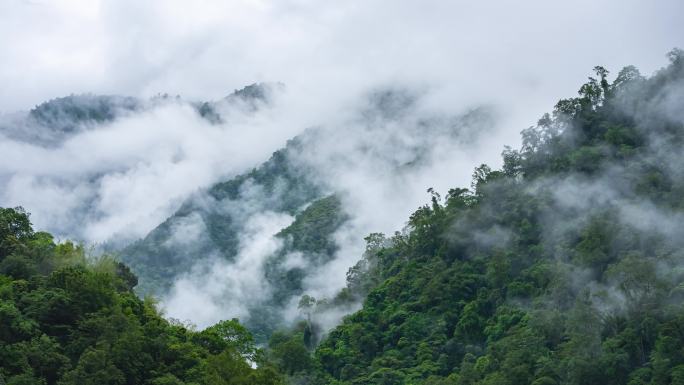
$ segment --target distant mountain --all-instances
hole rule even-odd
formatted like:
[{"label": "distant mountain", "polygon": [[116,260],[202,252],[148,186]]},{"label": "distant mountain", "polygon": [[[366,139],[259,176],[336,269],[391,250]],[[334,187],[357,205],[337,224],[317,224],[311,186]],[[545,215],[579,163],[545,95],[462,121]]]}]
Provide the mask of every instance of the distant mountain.
[{"label": "distant mountain", "polygon": [[230,108],[238,107],[253,112],[270,101],[275,91],[285,86],[279,83],[256,83],[235,91],[223,98],[215,101],[201,102],[186,102],[178,96],[173,97],[167,94],[160,94],[146,100],[127,96],[111,95],[79,94],[56,98],[40,104],[27,112],[14,113],[0,118],[0,134],[14,140],[51,147],[56,146],[78,133],[116,120],[120,118],[144,111],[164,103],[174,102],[190,104],[204,118],[214,123],[218,123],[225,120]]},{"label": "distant mountain", "polygon": [[243,229],[247,217],[261,211],[274,211],[297,215],[303,212],[306,205],[323,198],[322,190],[316,183],[309,179],[303,170],[295,166],[288,155],[297,144],[292,140],[287,147],[274,153],[270,159],[258,168],[225,182],[216,184],[207,190],[199,192],[185,202],[177,212],[152,231],[143,239],[129,246],[121,252],[121,258],[132,266],[143,279],[138,289],[142,293],[162,293],[169,289],[175,279],[180,273],[189,271],[200,259],[218,255],[229,259],[238,252],[239,235]]},{"label": "distant mountain", "polygon": [[141,103],[137,98],[119,96],[83,94],[57,98],[39,105],[29,111],[29,118],[34,122],[55,131],[67,133],[75,131],[79,125],[90,123],[100,123],[112,121],[123,113],[140,109]]},{"label": "distant mountain", "polygon": [[141,110],[143,106],[143,102],[135,98],[111,95],[103,95],[83,94],[63,97],[50,100],[35,107],[25,114],[14,114],[0,121],[0,133],[12,139],[34,144],[53,146],[60,143],[79,132],[93,126],[113,121],[119,117]]},{"label": "distant mountain", "polygon": [[[311,178],[312,173],[291,154],[300,151],[300,143],[296,139],[289,142],[285,148],[274,153],[270,159],[254,170],[213,186],[207,190],[199,192],[185,202],[177,212],[152,231],[143,239],[128,246],[119,253],[121,260],[131,266],[141,281],[136,290],[142,294],[165,295],[179,277],[218,258],[229,262],[234,261],[241,248],[241,239],[250,218],[265,212],[284,213],[295,218],[292,223],[277,233],[283,244],[276,252],[266,258],[264,276],[273,291],[271,296],[258,303],[251,304],[250,312],[261,315],[248,318],[247,324],[261,340],[283,323],[279,313],[290,298],[303,295],[302,279],[333,258],[336,247],[331,237],[345,221],[347,217],[337,197]],[[288,257],[295,254],[302,258],[296,266],[288,266]]]},{"label": "distant mountain", "polygon": [[[422,92],[398,87],[385,87],[363,95],[348,116],[332,117],[327,124],[308,128],[254,169],[197,191],[187,198],[164,204],[178,209],[141,239],[127,245],[131,238],[125,227],[141,215],[126,216],[114,225],[126,236],[113,236],[98,248],[115,252],[140,277],[136,292],[161,297],[165,305],[171,302],[182,307],[184,295],[191,293],[208,301],[207,308],[214,312],[209,320],[229,314],[240,316],[262,342],[272,331],[302,316],[297,309],[299,299],[311,289],[329,292],[324,274],[336,277],[335,289],[344,284],[344,274],[362,255],[363,237],[370,227],[367,213],[354,205],[366,194],[395,208],[406,206],[405,200],[414,198],[413,186],[405,190],[402,185],[427,173],[457,149],[470,143],[493,124],[493,112],[486,108],[476,108],[457,115],[435,111],[421,105]],[[270,106],[284,86],[278,83],[251,84],[218,100],[207,102],[188,102],[177,96],[161,94],[147,100],[116,96],[78,95],[55,99],[0,122],[0,136],[5,136],[12,146],[26,144],[40,155],[59,155],[62,148],[71,146],[77,154],[80,142],[72,142],[113,126],[108,141],[128,126],[117,124],[125,119],[135,119],[134,130],[121,133],[134,136],[145,129],[147,115],[157,118],[165,113],[178,113],[195,123],[193,112],[210,124],[197,124],[200,129],[228,132],[234,119],[243,123],[245,116],[255,116]],[[125,194],[118,183],[137,173],[140,166],[147,172],[157,173],[155,159],[141,158],[134,157],[86,169],[83,173],[44,175],[39,171],[21,183],[50,186],[56,192],[78,190],[80,200],[63,209],[69,215],[59,216],[54,233],[71,234],[75,238],[101,224],[105,231],[117,202],[107,195],[103,185],[115,180],[118,194]],[[343,303],[333,302],[344,307],[329,322],[351,310],[363,296],[363,290],[355,290]],[[173,158],[164,154],[161,167],[174,167],[184,152],[173,147],[183,145],[170,141]],[[254,248],[263,240],[270,242],[263,250]],[[346,261],[338,266],[333,263],[339,256]],[[193,319],[193,313],[180,312],[181,316]],[[163,137],[165,128],[163,124],[156,128]],[[100,203],[103,198],[109,203],[104,209]],[[278,222],[277,227],[258,228]],[[216,174],[232,175],[217,169]],[[327,267],[336,271],[323,273]]]},{"label": "distant mountain", "polygon": [[[234,156],[228,147],[241,149],[233,138],[241,133],[243,125],[251,124],[261,112],[273,107],[273,97],[279,85],[253,84],[218,100],[203,104],[164,94],[147,99],[109,95],[73,95],[48,101],[28,111],[0,115],[0,152],[4,156],[0,173],[0,203],[10,206],[23,205],[30,209],[40,220],[35,224],[59,237],[97,244],[97,248],[119,248],[142,236],[177,209],[181,202],[198,188],[208,186],[226,175],[232,176],[259,162],[287,139],[287,134],[277,134],[249,153]],[[212,105],[213,117],[202,116],[200,105]],[[252,131],[237,140],[251,141]],[[225,157],[217,148],[227,146]],[[193,167],[192,177],[183,177]],[[212,118],[225,122],[216,125]]]},{"label": "distant mountain", "polygon": [[[400,89],[383,89],[368,94],[358,111],[343,127],[331,126],[312,127],[290,141],[260,166],[251,171],[196,193],[182,204],[179,210],[143,238],[120,251],[119,256],[141,277],[137,290],[141,294],[152,294],[172,302],[172,315],[186,302],[180,300],[191,294],[211,300],[206,308],[223,307],[214,314],[241,314],[241,319],[262,341],[296,311],[298,298],[307,293],[306,283],[316,279],[321,270],[338,256],[340,239],[335,238],[339,232],[352,225],[351,219],[372,213],[361,213],[343,204],[344,197],[362,198],[352,185],[339,184],[343,178],[369,177],[399,183],[433,167],[437,151],[453,148],[454,143],[470,143],[476,131],[492,125],[491,111],[484,109],[475,109],[461,115],[442,115],[418,110],[418,94]],[[285,225],[250,239],[255,222],[266,220],[265,216],[289,217]],[[260,89],[248,87],[230,97],[228,101],[242,100],[245,94],[257,102],[264,93]],[[252,245],[272,238],[275,249],[247,256]],[[362,256],[360,251],[352,256],[345,255],[348,265],[336,267],[336,276],[341,276]],[[346,305],[361,298],[362,292],[356,292]],[[247,271],[255,276],[238,277]],[[391,196],[373,198],[391,201]],[[354,233],[360,240],[365,233]],[[249,270],[243,264],[253,264]],[[184,310],[180,314],[194,315]]]}]

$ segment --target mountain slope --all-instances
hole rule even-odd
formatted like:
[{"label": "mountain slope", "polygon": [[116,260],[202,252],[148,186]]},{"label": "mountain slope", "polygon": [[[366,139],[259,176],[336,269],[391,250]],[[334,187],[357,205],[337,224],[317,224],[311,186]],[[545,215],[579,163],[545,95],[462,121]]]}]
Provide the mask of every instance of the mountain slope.
[{"label": "mountain slope", "polygon": [[32,109],[26,114],[16,114],[10,119],[0,120],[0,133],[12,139],[34,144],[53,147],[58,145],[79,132],[100,124],[109,123],[120,117],[140,111],[145,107],[143,102],[135,98],[112,95],[101,95],[83,94],[56,98],[41,104]]},{"label": "mountain slope", "polygon": [[[444,197],[429,188],[432,200],[411,214],[405,228],[391,236],[370,233],[362,259],[347,271],[347,287],[329,299],[303,295],[295,305],[301,313],[293,329],[272,332],[282,321],[273,310],[304,293],[303,278],[338,252],[341,244],[331,235],[351,221],[342,194],[315,178],[321,170],[308,170],[291,152],[312,136],[299,137],[254,171],[196,194],[172,218],[131,249],[140,250],[138,270],[163,264],[166,253],[179,253],[169,271],[153,270],[161,277],[174,277],[180,267],[198,266],[185,260],[217,254],[209,268],[219,268],[218,275],[200,274],[202,278],[234,283],[223,262],[232,258],[249,267],[264,267],[261,277],[277,290],[246,304],[259,342],[269,338],[267,351],[258,350],[250,333],[235,320],[222,321],[198,333],[186,324],[164,320],[149,300],[141,300],[132,291],[138,280],[125,265],[107,257],[87,260],[84,249],[69,242],[55,243],[52,235],[34,231],[23,209],[0,209],[0,379],[13,384],[222,384],[281,383],[281,374],[297,384],[549,384],[680,384],[684,378],[684,211],[684,157],[681,150],[684,139],[684,51],[673,50],[670,66],[645,79],[633,66],[621,70],[611,84],[603,67],[579,89],[579,97],[561,100],[537,125],[524,131],[521,150],[504,149],[502,170],[483,165],[475,169],[470,188],[451,188]],[[417,149],[393,157],[366,142],[353,142],[369,160],[387,158],[388,170],[417,170],[432,142],[408,140],[401,149]],[[382,95],[378,99],[390,103],[388,114],[365,114],[372,120],[393,120],[409,106],[406,98]],[[430,126],[420,119],[408,129],[442,139],[453,135],[453,124]],[[362,308],[326,334],[331,313],[348,313],[362,296]],[[337,139],[332,131],[315,131],[315,135]],[[361,132],[377,135],[365,125]]]},{"label": "mountain slope", "polygon": [[[266,339],[272,330],[302,318],[296,307],[301,296],[334,297],[336,291],[344,286],[344,273],[363,253],[362,237],[368,230],[401,220],[402,211],[412,206],[417,195],[414,187],[407,184],[460,166],[459,162],[447,163],[446,158],[462,156],[461,148],[476,141],[480,133],[493,128],[493,112],[486,108],[471,109],[459,114],[448,113],[420,103],[420,93],[411,90],[390,88],[374,91],[359,100],[357,106],[342,118],[333,117],[328,125],[311,127],[291,140],[265,163],[253,170],[199,192],[185,202],[176,213],[142,239],[122,251],[119,256],[140,276],[139,292],[160,295],[171,316],[208,325],[228,313],[243,320],[258,337]],[[395,212],[378,220],[373,217],[373,209],[389,205]],[[345,312],[338,308],[328,327]],[[366,208],[371,199],[378,203]],[[344,308],[349,312],[351,303],[345,303]]]},{"label": "mountain slope", "polygon": [[[56,237],[89,243],[107,250],[119,249],[143,236],[178,209],[179,205],[195,191],[241,172],[262,161],[292,135],[284,130],[272,130],[267,117],[275,110],[274,100],[278,85],[254,84],[216,101],[199,103],[165,95],[144,99],[111,95],[74,95],[50,100],[30,110],[0,115],[0,153],[4,154],[0,173],[0,204],[4,206],[25,206],[36,216],[36,225],[53,233]],[[211,107],[214,118],[203,117],[200,108],[205,104]],[[261,138],[261,131],[270,133],[268,138]]]},{"label": "mountain slope", "polygon": [[[683,160],[684,122],[681,111],[684,89],[684,52],[676,50],[671,53],[672,64],[646,80],[632,67],[625,68],[611,85],[606,79],[607,71],[597,66],[597,75],[581,88],[579,97],[559,101],[552,115],[545,115],[537,126],[524,131],[521,151],[504,150],[504,169],[494,171],[483,165],[474,171],[472,190],[452,189],[444,199],[433,192],[432,204],[420,208],[409,219],[407,231],[386,239],[372,238],[383,247],[371,247],[363,279],[379,282],[366,298],[360,311],[347,317],[316,349],[314,359],[296,378],[322,384],[677,384],[684,378],[684,335],[682,225]],[[292,367],[292,362],[280,361],[282,367]],[[274,341],[274,352],[278,352],[280,342]]]},{"label": "mountain slope", "polygon": [[231,259],[238,252],[239,242],[238,238],[247,217],[257,211],[265,210],[283,212],[293,215],[306,204],[320,196],[319,188],[304,177],[302,172],[288,161],[287,148],[273,154],[271,158],[260,167],[228,181],[216,184],[205,192],[200,192],[184,203],[178,211],[155,229],[142,240],[131,245],[121,252],[121,259],[128,263],[143,277],[143,285],[138,289],[142,292],[164,293],[173,282],[174,278],[182,272],[188,271],[203,258],[218,254],[223,258]]},{"label": "mountain slope", "polygon": [[278,213],[292,216],[292,223],[274,236],[282,245],[274,254],[265,256],[263,277],[251,278],[266,280],[272,294],[247,305],[250,313],[246,323],[260,341],[265,341],[273,330],[283,325],[281,312],[291,298],[304,294],[303,280],[334,257],[337,248],[331,237],[347,219],[339,199],[333,195],[324,195],[321,187],[312,180],[306,167],[291,160],[288,153],[298,146],[296,140],[288,143],[286,148],[277,152],[260,167],[198,193],[184,204],[178,211],[143,239],[129,246],[118,254],[120,259],[129,265],[141,277],[138,292],[162,295],[176,289],[173,284],[186,273],[203,274],[201,269],[216,269],[212,266],[217,260],[223,263],[235,263],[245,245],[244,238],[252,219],[264,213]]},{"label": "mountain slope", "polygon": [[[167,385],[201,384],[281,384],[280,376],[264,361],[249,332],[235,320],[221,322],[201,332],[190,330],[186,326],[164,320],[156,309],[153,301],[140,299],[131,291],[137,280],[126,266],[107,257],[95,260],[86,258],[84,249],[69,242],[55,243],[50,234],[33,230],[27,214],[22,209],[0,208],[0,383],[58,385],[133,384]],[[246,359],[260,364],[258,368],[252,368]]]}]

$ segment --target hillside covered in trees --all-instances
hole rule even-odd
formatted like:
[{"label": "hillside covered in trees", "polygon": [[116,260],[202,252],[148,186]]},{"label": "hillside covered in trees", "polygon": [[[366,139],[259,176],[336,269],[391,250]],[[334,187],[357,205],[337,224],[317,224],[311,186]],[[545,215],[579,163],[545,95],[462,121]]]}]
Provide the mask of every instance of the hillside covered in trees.
[{"label": "hillside covered in trees", "polygon": [[[200,332],[189,330],[183,325],[165,320],[156,308],[153,299],[140,299],[132,291],[138,280],[126,266],[110,258],[88,259],[84,249],[69,242],[55,243],[50,234],[33,230],[28,216],[23,210],[7,208],[0,211],[0,383],[29,385],[48,384],[79,385],[94,384],[165,384],[281,384],[278,374],[265,363],[249,332],[235,320],[223,321]],[[254,370],[249,362],[257,364],[258,368]]]},{"label": "hillside covered in trees", "polygon": [[[424,198],[423,188],[411,187],[387,197],[387,193],[396,184],[431,176],[438,164],[476,141],[477,133],[492,129],[494,117],[491,110],[483,107],[454,113],[433,110],[422,105],[421,95],[416,91],[399,87],[384,87],[364,94],[349,115],[306,129],[288,141],[267,160],[251,170],[198,190],[182,203],[175,212],[141,239],[120,250],[118,257],[130,266],[140,279],[137,293],[158,295],[174,317],[193,320],[203,326],[216,321],[219,313],[231,312],[242,319],[257,335],[259,341],[264,342],[275,328],[288,325],[297,312],[297,301],[308,291],[326,292],[325,297],[344,287],[344,273],[363,252],[363,237],[379,223],[385,232],[403,224],[405,215]],[[204,306],[189,310],[185,297],[202,298]],[[392,207],[394,211],[378,217],[372,212],[381,206]]]},{"label": "hillside covered in trees", "polygon": [[[282,291],[274,293],[273,304],[294,293],[304,294],[299,302],[300,320],[294,327],[273,331],[266,313],[252,331],[269,344],[258,350],[251,333],[236,320],[223,321],[202,331],[162,317],[151,298],[141,299],[132,291],[138,280],[127,266],[109,257],[88,258],[82,246],[56,242],[49,234],[32,230],[27,213],[20,209],[1,209],[0,220],[0,376],[9,384],[349,384],[511,385],[596,384],[660,385],[684,383],[684,217],[684,154],[684,52],[672,50],[669,66],[646,78],[633,67],[625,67],[613,78],[600,66],[575,98],[563,99],[534,126],[522,132],[522,148],[503,150],[503,167],[495,171],[485,164],[475,169],[471,186],[440,192],[428,189],[432,202],[416,209],[402,230],[390,235],[369,234],[363,258],[347,272],[347,286],[333,298],[314,298],[303,292],[297,271],[281,270],[286,253],[296,249],[324,259],[335,251],[329,235],[345,220],[336,195],[326,195],[291,169],[278,152],[261,168],[209,190],[214,199],[230,201],[249,192],[253,179],[279,209],[291,213],[294,220],[277,235],[287,242],[267,265],[269,277]],[[135,253],[148,257],[137,268],[161,281],[179,267],[165,265],[155,247],[172,247],[168,241],[185,217],[197,216],[211,225],[201,234],[226,251],[236,247],[230,227],[241,225],[232,216],[216,217],[197,201],[186,204],[175,216],[129,250],[128,262],[135,266]],[[326,316],[361,300],[363,306],[331,330],[324,330]],[[280,197],[300,198],[304,201],[276,200]],[[283,185],[281,175],[292,179]]]},{"label": "hillside covered in trees", "polygon": [[[503,169],[495,171],[484,165],[475,170],[471,189],[453,188],[443,197],[432,190],[432,203],[416,210],[404,230],[388,237],[377,234],[371,236],[362,269],[349,270],[350,288],[362,284],[372,287],[360,311],[349,316],[319,344],[310,361],[292,362],[282,357],[297,383],[330,384],[535,384],[684,384],[684,276],[682,247],[683,141],[684,53],[676,49],[669,54],[671,65],[646,79],[633,67],[625,67],[609,84],[607,69],[595,67],[596,76],[580,88],[579,97],[559,101],[551,115],[545,115],[537,125],[524,131],[521,150],[505,149]],[[286,338],[278,334],[271,345],[276,351]],[[307,333],[293,332],[291,340],[299,340]]]}]

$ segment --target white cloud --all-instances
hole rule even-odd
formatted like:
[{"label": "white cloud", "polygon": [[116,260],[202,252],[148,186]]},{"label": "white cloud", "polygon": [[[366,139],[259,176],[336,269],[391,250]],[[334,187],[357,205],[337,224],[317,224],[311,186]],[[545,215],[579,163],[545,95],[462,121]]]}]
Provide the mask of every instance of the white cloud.
[{"label": "white cloud", "polygon": [[49,230],[59,236],[75,238],[89,242],[128,241],[143,236],[170,215],[186,197],[201,187],[207,186],[221,178],[226,178],[255,165],[267,157],[298,131],[271,118],[272,111],[263,110],[258,116],[237,110],[232,113],[230,122],[222,125],[213,125],[201,118],[189,105],[173,101],[76,134],[57,147],[44,147],[0,137],[0,151],[3,155],[0,171],[5,186],[0,192],[0,204],[7,206],[22,205],[28,209],[37,228]]},{"label": "white cloud", "polygon": [[[337,258],[305,283],[314,294],[328,296],[344,283],[344,273],[364,249],[360,237],[371,231],[392,231],[401,227],[410,211],[425,200],[427,186],[440,191],[468,183],[473,167],[483,162],[498,165],[502,144],[517,144],[519,131],[531,124],[559,98],[573,95],[595,64],[614,70],[631,63],[649,74],[665,62],[664,53],[675,46],[684,46],[684,2],[673,0],[651,3],[634,0],[554,2],[542,1],[419,1],[370,0],[345,2],[240,0],[233,1],[129,0],[7,0],[0,3],[0,112],[26,109],[53,97],[85,92],[148,97],[164,91],[194,100],[218,99],[235,89],[259,81],[281,81],[288,87],[273,106],[253,115],[238,111],[227,124],[214,126],[203,120],[185,103],[168,103],[79,134],[55,148],[45,148],[0,137],[0,206],[22,205],[32,212],[36,225],[62,235],[93,241],[138,238],[163,220],[194,190],[254,167],[288,139],[311,125],[325,125],[328,137],[321,138],[307,160],[322,171],[327,185],[341,193],[346,209],[355,216],[336,236],[341,248]],[[217,319],[226,305],[216,299],[228,292],[236,294],[235,301],[248,301],[250,293],[240,281],[226,288],[224,276],[252,269],[239,263],[227,265],[217,261],[204,287],[189,278],[176,283],[176,298],[167,302],[172,316],[192,318],[203,324]],[[420,111],[399,122],[382,122],[373,132],[354,120],[368,90],[389,85],[421,90]],[[417,130],[416,116],[454,114],[482,105],[492,106],[497,115],[486,131],[452,138],[443,132],[428,138]],[[243,247],[239,258],[263,259],[263,254],[277,246],[270,235],[287,221],[271,216],[268,223],[245,235],[262,246],[258,251]],[[421,165],[398,173],[395,166],[415,157],[414,146],[427,146]],[[244,302],[228,304],[240,315]]]},{"label": "white cloud", "polygon": [[269,283],[264,279],[264,264],[267,258],[277,251],[282,245],[282,240],[274,236],[294,219],[286,215],[269,212],[263,212],[248,218],[244,231],[240,235],[240,247],[234,261],[228,262],[220,258],[216,258],[195,267],[194,271],[176,281],[169,295],[163,299],[162,305],[169,317],[184,320],[190,320],[202,329],[221,320],[236,317],[244,320],[249,318],[249,307],[266,299],[270,293]]}]

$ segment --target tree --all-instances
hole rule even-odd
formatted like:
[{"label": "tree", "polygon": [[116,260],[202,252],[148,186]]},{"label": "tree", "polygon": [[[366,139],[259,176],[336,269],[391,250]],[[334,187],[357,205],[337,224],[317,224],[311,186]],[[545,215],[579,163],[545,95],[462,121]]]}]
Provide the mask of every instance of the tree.
[{"label": "tree", "polygon": [[0,208],[0,260],[4,259],[6,256],[15,251],[26,241],[31,238],[33,234],[33,230],[30,223],[29,216],[24,209],[20,207],[14,208]]},{"label": "tree", "polygon": [[199,333],[198,340],[212,352],[219,353],[227,349],[237,352],[245,358],[254,361],[257,357],[257,349],[254,343],[254,339],[247,329],[235,318],[230,320],[223,320]]},{"label": "tree", "polygon": [[121,370],[114,365],[105,350],[90,348],[83,353],[80,358],[76,367],[65,375],[58,383],[58,385],[120,385],[125,384],[125,378]]},{"label": "tree", "polygon": [[273,355],[276,360],[281,371],[287,374],[292,375],[298,372],[309,369],[312,365],[310,353],[304,344],[302,340],[295,338],[291,338],[284,342],[272,347]]},{"label": "tree", "polygon": [[308,323],[312,322],[311,321],[311,315],[313,311],[316,304],[316,300],[315,298],[305,294],[300,299],[298,306],[299,310],[306,315]]}]

